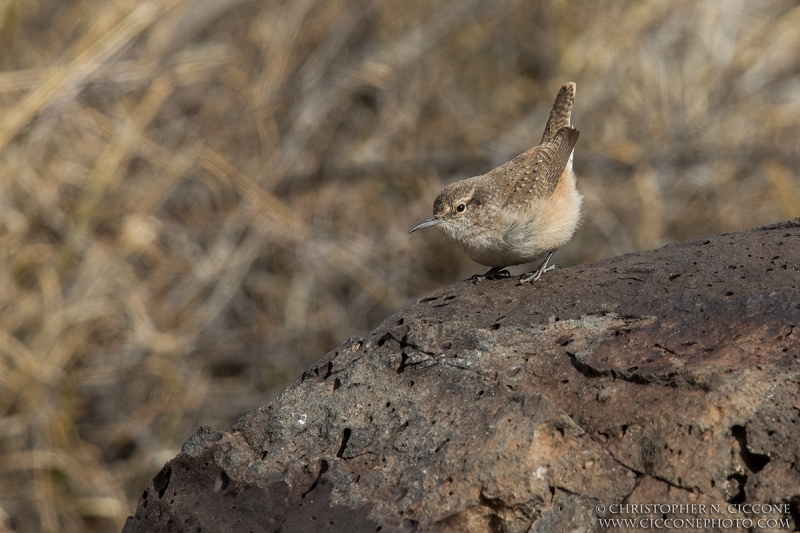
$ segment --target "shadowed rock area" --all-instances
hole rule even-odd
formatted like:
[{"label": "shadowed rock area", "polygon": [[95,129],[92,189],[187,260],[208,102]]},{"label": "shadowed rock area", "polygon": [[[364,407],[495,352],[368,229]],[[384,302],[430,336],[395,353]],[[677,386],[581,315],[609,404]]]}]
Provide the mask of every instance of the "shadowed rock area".
[{"label": "shadowed rock area", "polygon": [[[762,519],[768,516],[733,512],[731,504],[780,504],[782,511],[767,515],[794,530],[800,521],[800,219],[745,232],[710,237],[548,273],[537,283],[518,287],[515,280],[460,282],[424,298],[387,320],[365,339],[352,339],[322,358],[274,401],[241,418],[226,432],[201,428],[146,488],[124,532],[165,531],[510,532],[601,531],[603,518]],[[618,504],[698,504],[684,512],[610,512]]]}]

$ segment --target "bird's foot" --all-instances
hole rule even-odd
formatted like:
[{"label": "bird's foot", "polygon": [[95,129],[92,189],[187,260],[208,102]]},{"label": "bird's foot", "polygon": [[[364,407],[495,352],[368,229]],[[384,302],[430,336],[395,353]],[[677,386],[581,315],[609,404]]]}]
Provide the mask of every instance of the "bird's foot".
[{"label": "bird's foot", "polygon": [[473,283],[477,283],[484,280],[497,280],[502,278],[506,278],[510,277],[510,272],[503,267],[493,267],[484,274],[479,274],[473,275],[470,279]]},{"label": "bird's foot", "polygon": [[535,271],[526,273],[520,276],[519,285],[538,281],[544,273],[548,272],[556,268],[560,268],[560,266],[556,264],[548,265],[547,264],[555,252],[555,250],[548,253],[548,254],[540,266]]}]

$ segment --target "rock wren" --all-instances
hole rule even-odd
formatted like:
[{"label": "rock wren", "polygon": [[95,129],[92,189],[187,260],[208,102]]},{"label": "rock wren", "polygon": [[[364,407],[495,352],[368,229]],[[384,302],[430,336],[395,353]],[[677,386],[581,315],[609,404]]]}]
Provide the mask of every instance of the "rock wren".
[{"label": "rock wren", "polygon": [[543,262],[536,270],[522,275],[519,284],[539,280],[542,274],[553,269],[556,265],[547,266],[555,251],[573,236],[579,221],[582,197],[576,189],[576,179],[572,169],[572,154],[580,133],[570,125],[570,116],[575,94],[576,84],[569,82],[560,89],[551,112],[540,144],[501,166],[483,175],[455,182],[444,188],[433,203],[433,217],[413,227],[409,232],[435,225],[456,243],[467,256],[480,264],[491,267],[487,274],[472,276],[474,281],[511,276],[505,267],[532,262],[538,257],[548,253]]}]

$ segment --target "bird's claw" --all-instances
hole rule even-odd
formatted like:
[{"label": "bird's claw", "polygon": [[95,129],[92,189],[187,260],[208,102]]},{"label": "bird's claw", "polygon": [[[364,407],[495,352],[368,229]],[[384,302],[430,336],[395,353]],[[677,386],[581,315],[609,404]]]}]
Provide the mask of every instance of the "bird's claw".
[{"label": "bird's claw", "polygon": [[510,273],[507,269],[500,267],[493,267],[488,271],[484,274],[476,274],[469,278],[473,283],[477,283],[484,280],[496,280],[510,277]]},{"label": "bird's claw", "polygon": [[557,264],[553,264],[548,266],[548,262],[554,254],[555,250],[552,250],[547,256],[540,266],[535,271],[526,273],[520,276],[519,285],[521,285],[532,282],[537,282],[543,274],[557,268],[562,268]]}]

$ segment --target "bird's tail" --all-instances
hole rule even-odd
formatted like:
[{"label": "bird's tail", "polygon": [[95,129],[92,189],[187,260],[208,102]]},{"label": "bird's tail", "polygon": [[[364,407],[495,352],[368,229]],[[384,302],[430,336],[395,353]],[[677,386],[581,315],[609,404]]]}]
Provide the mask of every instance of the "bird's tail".
[{"label": "bird's tail", "polygon": [[548,142],[553,139],[556,134],[562,127],[571,127],[570,118],[576,90],[576,85],[573,81],[562,86],[557,96],[549,117],[542,139],[541,144]]}]

